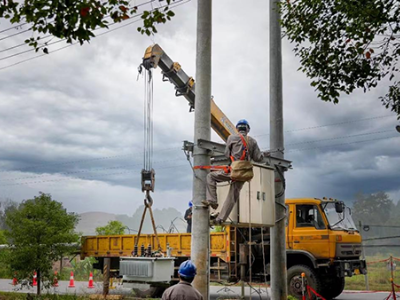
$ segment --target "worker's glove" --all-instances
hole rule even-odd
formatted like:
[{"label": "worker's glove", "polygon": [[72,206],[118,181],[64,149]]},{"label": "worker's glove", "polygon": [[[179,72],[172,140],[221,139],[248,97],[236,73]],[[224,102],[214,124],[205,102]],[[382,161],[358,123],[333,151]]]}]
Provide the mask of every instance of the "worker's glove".
[{"label": "worker's glove", "polygon": [[270,157],[271,155],[272,154],[268,151],[263,151],[264,158],[265,157]]}]

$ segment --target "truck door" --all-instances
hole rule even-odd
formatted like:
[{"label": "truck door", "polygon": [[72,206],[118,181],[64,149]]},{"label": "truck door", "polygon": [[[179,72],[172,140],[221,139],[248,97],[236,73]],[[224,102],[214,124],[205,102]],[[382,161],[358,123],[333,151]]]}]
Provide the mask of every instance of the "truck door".
[{"label": "truck door", "polygon": [[308,204],[297,204],[295,210],[295,214],[292,219],[294,223],[292,235],[293,246],[292,249],[297,250],[302,250],[310,252],[317,258],[329,258],[329,233],[325,222],[321,214],[320,207],[316,205]]}]

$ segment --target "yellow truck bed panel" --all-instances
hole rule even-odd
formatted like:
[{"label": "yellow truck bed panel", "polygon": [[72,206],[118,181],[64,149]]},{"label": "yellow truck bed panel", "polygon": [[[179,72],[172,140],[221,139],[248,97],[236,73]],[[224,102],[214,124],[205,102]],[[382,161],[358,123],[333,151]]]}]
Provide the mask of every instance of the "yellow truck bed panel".
[{"label": "yellow truck bed panel", "polygon": [[[131,256],[138,235],[111,235],[109,236],[89,236],[83,237],[83,240],[81,252],[81,258],[90,257],[112,257]],[[181,233],[164,233],[158,235],[161,247],[163,252],[166,253],[167,243],[172,250],[172,255],[177,257],[184,256],[190,256],[191,248],[191,234]],[[229,261],[229,241],[228,232],[215,232],[210,234],[211,256],[219,257],[225,261]],[[154,234],[141,234],[138,244],[139,254],[141,245],[145,245],[145,249],[150,244],[153,250],[157,250],[157,242]]]}]

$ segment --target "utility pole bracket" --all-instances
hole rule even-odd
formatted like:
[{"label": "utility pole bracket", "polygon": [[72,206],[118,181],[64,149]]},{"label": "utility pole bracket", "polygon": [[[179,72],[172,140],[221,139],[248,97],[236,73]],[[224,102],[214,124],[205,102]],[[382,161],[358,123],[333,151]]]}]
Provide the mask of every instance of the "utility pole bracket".
[{"label": "utility pole bracket", "polygon": [[[197,140],[197,146],[203,149],[209,150],[211,154],[211,163],[214,165],[226,165],[230,162],[228,158],[226,158],[224,154],[225,150],[225,144],[219,143],[214,142],[202,139]],[[265,156],[263,161],[260,163],[271,167],[275,169],[276,166],[280,166],[285,171],[292,168],[292,162],[288,160],[276,157],[270,156]],[[193,153],[194,143],[188,141],[184,141],[182,150]]]}]

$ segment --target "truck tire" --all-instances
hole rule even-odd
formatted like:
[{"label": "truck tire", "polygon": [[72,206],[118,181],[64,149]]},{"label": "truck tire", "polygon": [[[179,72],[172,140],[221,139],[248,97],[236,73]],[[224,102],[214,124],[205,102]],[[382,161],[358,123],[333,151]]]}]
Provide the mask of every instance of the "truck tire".
[{"label": "truck tire", "polygon": [[[313,270],[313,269],[306,265],[294,265],[288,269],[287,274],[287,280],[288,290],[289,294],[299,299],[303,298],[302,297],[302,281],[301,274],[305,272],[305,283],[311,287],[320,294],[321,284],[317,272]],[[312,299],[316,299],[313,295]]]},{"label": "truck tire", "polygon": [[145,284],[143,288],[133,288],[134,293],[136,297],[143,298],[161,298],[162,295],[166,288],[164,287],[159,287],[147,286]]},{"label": "truck tire", "polygon": [[327,300],[329,300],[333,299],[340,295],[343,291],[345,286],[345,278],[343,277],[338,277],[335,276],[330,279],[323,289],[322,294]]}]

